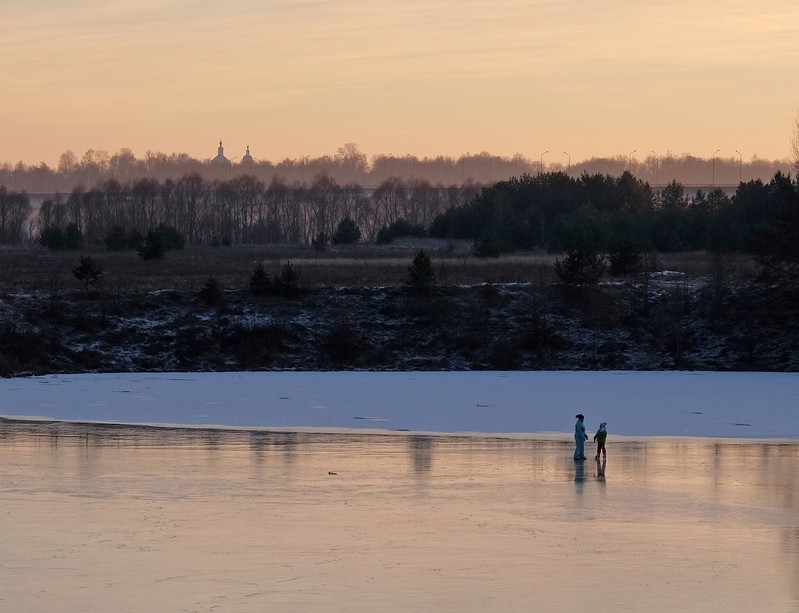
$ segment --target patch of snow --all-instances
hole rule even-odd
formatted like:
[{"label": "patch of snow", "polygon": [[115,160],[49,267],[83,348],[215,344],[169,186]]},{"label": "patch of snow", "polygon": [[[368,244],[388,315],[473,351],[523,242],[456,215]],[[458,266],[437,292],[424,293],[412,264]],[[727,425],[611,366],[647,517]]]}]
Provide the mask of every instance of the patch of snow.
[{"label": "patch of snow", "polygon": [[445,433],[487,433],[502,434],[559,433],[570,437],[576,412],[583,413],[590,433],[604,420],[612,436],[658,436],[787,439],[799,439],[799,373],[637,372],[628,371],[480,372],[287,372],[151,373],[59,375],[0,380],[1,413],[8,417],[32,417],[71,421],[277,429],[369,429]]},{"label": "patch of snow", "polygon": [[650,273],[650,278],[679,278],[684,276],[684,273],[678,271],[665,270],[661,271],[657,271]]}]

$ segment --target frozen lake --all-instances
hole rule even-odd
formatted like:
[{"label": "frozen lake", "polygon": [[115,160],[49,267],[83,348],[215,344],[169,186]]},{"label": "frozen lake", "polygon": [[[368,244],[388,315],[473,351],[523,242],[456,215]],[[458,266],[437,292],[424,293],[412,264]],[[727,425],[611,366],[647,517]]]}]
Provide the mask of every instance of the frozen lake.
[{"label": "frozen lake", "polygon": [[391,433],[327,433],[128,427],[55,423],[0,422],[0,579],[0,610],[28,612],[139,611],[513,611],[796,611],[799,607],[799,443],[787,441],[646,438],[609,441],[606,467],[591,461],[574,465],[569,438],[512,438]]}]

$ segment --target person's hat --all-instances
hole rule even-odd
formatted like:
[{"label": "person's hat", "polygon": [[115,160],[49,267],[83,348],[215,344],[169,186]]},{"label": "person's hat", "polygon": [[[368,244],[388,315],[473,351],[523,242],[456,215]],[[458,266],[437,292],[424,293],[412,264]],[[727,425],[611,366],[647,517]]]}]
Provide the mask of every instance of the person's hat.
[{"label": "person's hat", "polygon": [[579,419],[584,419],[584,415],[579,413],[575,416],[575,417]]},{"label": "person's hat", "polygon": [[600,425],[601,428],[606,427],[607,423],[608,422],[601,422]]}]

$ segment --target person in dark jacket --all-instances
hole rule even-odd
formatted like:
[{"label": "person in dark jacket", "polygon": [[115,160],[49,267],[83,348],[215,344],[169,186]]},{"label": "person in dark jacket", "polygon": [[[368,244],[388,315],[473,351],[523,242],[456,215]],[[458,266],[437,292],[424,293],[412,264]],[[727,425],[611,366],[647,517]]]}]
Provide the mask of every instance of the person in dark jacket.
[{"label": "person in dark jacket", "polygon": [[593,439],[597,444],[597,452],[595,458],[598,461],[601,453],[605,459],[606,455],[605,442],[607,437],[606,422],[601,422],[598,430],[594,435]]}]

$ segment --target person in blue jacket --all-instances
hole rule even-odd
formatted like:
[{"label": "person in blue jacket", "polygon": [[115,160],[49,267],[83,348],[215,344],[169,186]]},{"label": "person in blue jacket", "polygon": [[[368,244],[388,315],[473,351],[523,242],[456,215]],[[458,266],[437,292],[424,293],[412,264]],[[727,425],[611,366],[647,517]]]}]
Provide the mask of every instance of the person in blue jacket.
[{"label": "person in blue jacket", "polygon": [[576,414],[577,421],[575,427],[575,445],[574,460],[577,461],[586,460],[584,452],[584,442],[588,439],[584,424],[584,414]]}]

